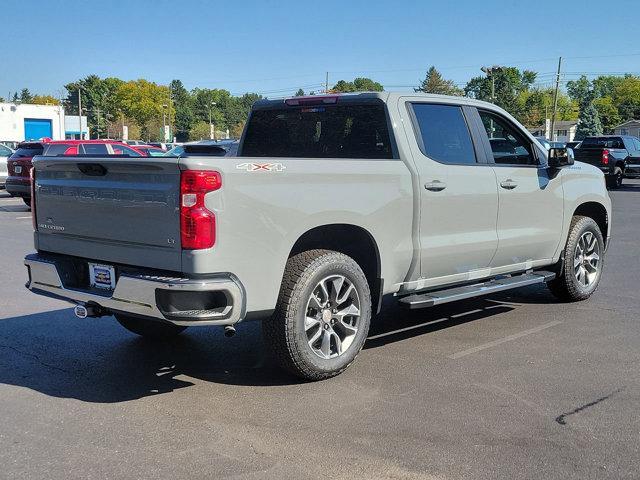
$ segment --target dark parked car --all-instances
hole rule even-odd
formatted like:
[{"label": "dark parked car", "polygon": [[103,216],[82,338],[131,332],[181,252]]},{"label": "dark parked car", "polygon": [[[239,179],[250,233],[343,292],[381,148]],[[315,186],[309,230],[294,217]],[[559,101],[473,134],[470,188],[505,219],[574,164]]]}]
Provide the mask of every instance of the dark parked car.
[{"label": "dark parked car", "polygon": [[625,177],[640,177],[640,139],[630,136],[600,136],[586,137],[581,143],[580,147],[575,150],[575,160],[591,164],[600,168],[605,174],[609,188],[617,188],[621,186]]},{"label": "dark parked car", "polygon": [[45,144],[41,142],[21,142],[18,146],[14,153],[7,159],[8,175],[5,186],[6,190],[10,195],[22,198],[25,203],[30,206],[31,191],[30,172],[32,165],[32,158],[37,155],[42,155]]}]

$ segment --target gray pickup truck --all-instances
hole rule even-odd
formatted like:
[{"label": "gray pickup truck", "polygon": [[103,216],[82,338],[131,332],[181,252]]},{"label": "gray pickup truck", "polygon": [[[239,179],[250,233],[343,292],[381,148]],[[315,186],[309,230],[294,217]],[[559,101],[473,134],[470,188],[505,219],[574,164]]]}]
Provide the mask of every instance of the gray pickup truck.
[{"label": "gray pickup truck", "polygon": [[385,296],[412,310],[544,282],[560,300],[584,300],[594,292],[600,279],[611,226],[611,204],[600,169],[573,161],[570,150],[551,149],[548,153],[515,119],[494,105],[459,97],[382,92],[258,101],[253,107],[236,157],[200,156],[140,158],[91,157],[36,157],[34,161],[34,200],[35,252],[25,257],[30,291],[74,302],[78,317],[112,315],[130,331],[149,337],[171,337],[189,326],[220,325],[229,336],[241,320],[262,319],[265,337],[283,366],[303,378],[318,380],[338,374],[351,364],[366,340],[372,315],[378,311]]}]

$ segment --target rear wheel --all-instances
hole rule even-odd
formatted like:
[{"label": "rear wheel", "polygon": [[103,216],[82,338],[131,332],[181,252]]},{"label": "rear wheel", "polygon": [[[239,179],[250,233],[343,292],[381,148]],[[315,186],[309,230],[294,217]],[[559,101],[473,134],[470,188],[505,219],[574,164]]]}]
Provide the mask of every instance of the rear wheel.
[{"label": "rear wheel", "polygon": [[607,183],[609,188],[612,189],[620,188],[622,186],[624,177],[622,169],[619,167],[615,167],[613,174],[609,175],[607,178]]},{"label": "rear wheel", "polygon": [[603,268],[604,242],[602,234],[596,222],[591,217],[575,216],[572,220],[563,259],[561,263],[562,267],[559,272],[557,278],[550,282],[548,286],[553,294],[558,298],[565,301],[577,301],[589,298],[598,287]]},{"label": "rear wheel", "polygon": [[357,263],[351,258],[341,253],[327,250],[310,250],[293,256],[288,260],[275,312],[263,325],[265,338],[272,348],[278,361],[283,368],[302,378],[310,380],[320,380],[340,374],[355,360],[367,337],[371,318],[371,297],[366,277]]},{"label": "rear wheel", "polygon": [[188,327],[183,326],[179,326],[166,322],[150,319],[130,316],[118,313],[114,314],[116,319],[123,327],[132,332],[143,337],[153,339],[167,339],[177,336]]}]

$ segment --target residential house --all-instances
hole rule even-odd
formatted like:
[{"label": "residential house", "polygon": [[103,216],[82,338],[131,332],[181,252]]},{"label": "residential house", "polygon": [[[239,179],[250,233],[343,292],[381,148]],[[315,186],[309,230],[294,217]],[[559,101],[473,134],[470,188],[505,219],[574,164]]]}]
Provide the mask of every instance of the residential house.
[{"label": "residential house", "polygon": [[551,141],[564,142],[569,142],[573,141],[576,133],[577,125],[577,121],[573,120],[567,121],[556,121],[554,127],[554,135],[552,136],[550,131],[551,129],[551,123],[549,119],[546,120],[545,125],[533,128],[529,128],[529,130],[534,136],[547,138]]},{"label": "residential house", "polygon": [[618,126],[614,127],[614,135],[628,135],[640,138],[640,120],[630,120],[625,122]]}]

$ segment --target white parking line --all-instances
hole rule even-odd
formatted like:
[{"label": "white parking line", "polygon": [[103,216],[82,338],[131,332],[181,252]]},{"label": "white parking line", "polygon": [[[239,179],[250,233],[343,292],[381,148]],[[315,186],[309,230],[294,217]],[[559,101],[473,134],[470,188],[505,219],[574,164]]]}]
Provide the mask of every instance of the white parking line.
[{"label": "white parking line", "polygon": [[33,217],[31,216],[25,216],[23,217],[16,217],[17,220],[26,219],[30,219]]},{"label": "white parking line", "polygon": [[457,359],[501,344],[507,342],[520,338],[563,323],[563,321],[553,321],[546,324],[527,330],[484,344],[449,355],[448,358],[453,359]]}]

